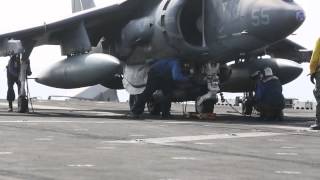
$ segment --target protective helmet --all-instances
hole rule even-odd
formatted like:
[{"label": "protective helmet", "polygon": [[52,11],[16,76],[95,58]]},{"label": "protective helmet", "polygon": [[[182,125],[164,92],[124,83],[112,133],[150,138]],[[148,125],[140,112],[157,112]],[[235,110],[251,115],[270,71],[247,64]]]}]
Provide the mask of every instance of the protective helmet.
[{"label": "protective helmet", "polygon": [[273,76],[273,72],[271,68],[269,67],[268,67],[264,69],[264,75],[265,77],[269,76]]}]

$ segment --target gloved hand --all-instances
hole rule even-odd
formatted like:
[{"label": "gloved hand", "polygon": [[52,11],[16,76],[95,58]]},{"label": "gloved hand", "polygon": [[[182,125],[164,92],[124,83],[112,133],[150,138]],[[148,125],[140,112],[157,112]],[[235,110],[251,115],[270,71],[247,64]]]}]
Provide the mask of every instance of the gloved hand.
[{"label": "gloved hand", "polygon": [[312,75],[311,73],[310,80],[313,84],[315,84],[315,80],[314,82],[315,78],[315,73],[313,73]]}]

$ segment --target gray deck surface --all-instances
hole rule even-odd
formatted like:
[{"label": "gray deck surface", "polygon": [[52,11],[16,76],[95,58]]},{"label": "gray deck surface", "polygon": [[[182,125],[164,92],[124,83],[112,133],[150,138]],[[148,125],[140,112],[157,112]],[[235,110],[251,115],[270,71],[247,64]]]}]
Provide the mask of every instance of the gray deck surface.
[{"label": "gray deck surface", "polygon": [[[134,179],[167,180],[204,180],[208,179],[225,180],[255,180],[259,179],[282,180],[291,179],[320,180],[320,132],[307,129],[313,122],[314,111],[286,110],[284,122],[271,122],[261,121],[256,117],[243,117],[229,107],[216,107],[217,116],[216,120],[205,120],[189,119],[182,116],[182,106],[177,104],[173,107],[174,119],[163,119],[146,115],[140,120],[132,120],[125,117],[128,107],[127,103],[109,103],[78,101],[40,101],[34,102],[35,113],[23,114],[6,112],[6,101],[0,101],[0,180],[96,180],[117,179],[130,180]],[[193,111],[193,107],[189,104],[188,111]]]}]

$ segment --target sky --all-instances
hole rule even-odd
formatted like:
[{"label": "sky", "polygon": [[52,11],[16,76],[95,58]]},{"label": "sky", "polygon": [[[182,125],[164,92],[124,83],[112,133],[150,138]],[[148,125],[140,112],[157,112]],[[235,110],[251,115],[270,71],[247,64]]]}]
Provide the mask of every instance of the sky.
[{"label": "sky", "polygon": [[[48,22],[62,18],[71,14],[71,0],[0,0],[0,18],[1,22],[0,27],[0,34],[27,27],[44,24],[44,22]],[[296,0],[296,2],[302,6],[306,12],[307,18],[305,23],[291,36],[288,38],[302,45],[308,49],[313,49],[316,40],[320,35],[320,28],[319,21],[320,13],[318,9],[320,6],[320,1],[316,0]],[[32,77],[35,77],[44,69],[55,62],[62,60],[61,54],[59,46],[42,46],[34,49],[31,55],[31,66],[33,73]],[[297,98],[304,101],[315,101],[312,92],[314,86],[309,82],[308,71],[309,64],[305,63],[303,64],[304,72],[300,77],[294,81],[284,86],[284,95],[288,98]],[[68,90],[52,88],[38,84],[32,80],[29,81],[29,86],[31,97],[37,97],[41,99],[45,99],[51,95],[56,95],[73,96],[86,88]],[[7,87],[6,86],[6,67],[9,57],[0,57],[0,83],[0,95],[0,99],[5,99]],[[97,6],[100,6],[115,3],[115,0],[95,0]],[[127,95],[124,91],[120,91],[119,96],[122,101],[127,100]],[[227,94],[226,97],[232,97],[235,95]]]}]

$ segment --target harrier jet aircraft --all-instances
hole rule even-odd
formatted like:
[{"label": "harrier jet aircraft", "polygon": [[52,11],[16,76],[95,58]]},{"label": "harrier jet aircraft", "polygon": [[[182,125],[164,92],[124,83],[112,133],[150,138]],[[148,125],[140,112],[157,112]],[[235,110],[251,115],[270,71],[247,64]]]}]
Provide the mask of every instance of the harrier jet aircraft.
[{"label": "harrier jet aircraft", "polygon": [[[13,32],[0,34],[0,56],[7,56],[18,53],[22,53],[22,66],[20,76],[22,83],[21,97],[25,96],[26,65],[33,48],[42,45],[60,45],[62,54],[67,57],[50,68],[37,78],[37,82],[50,86],[60,88],[76,88],[100,84],[113,89],[122,89],[124,84],[129,91],[144,85],[146,78],[142,72],[147,68],[146,64],[164,58],[178,58],[190,72],[189,76],[195,81],[192,88],[182,88],[177,84],[174,91],[173,101],[197,101],[196,106],[199,112],[211,112],[216,101],[216,94],[220,92],[251,92],[254,87],[254,81],[250,79],[250,74],[265,67],[271,67],[283,84],[292,81],[300,75],[302,71],[298,63],[308,61],[304,48],[285,38],[298,28],[305,20],[305,14],[302,8],[292,0],[123,0],[117,4],[101,7],[95,7],[93,0],[72,0],[73,14],[59,21],[45,23],[38,26]],[[269,55],[267,59],[264,55]]]}]

